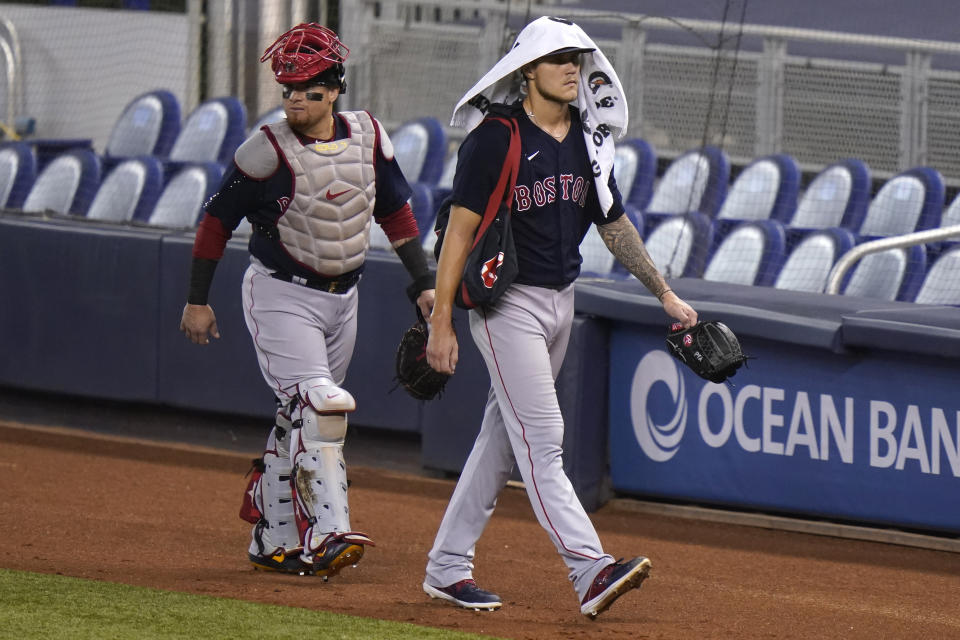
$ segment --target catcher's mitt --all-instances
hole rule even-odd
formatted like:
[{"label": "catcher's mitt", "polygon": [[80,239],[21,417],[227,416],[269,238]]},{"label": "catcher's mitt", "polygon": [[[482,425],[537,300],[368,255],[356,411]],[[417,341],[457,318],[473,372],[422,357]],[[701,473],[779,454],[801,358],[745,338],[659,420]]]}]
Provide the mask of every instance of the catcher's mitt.
[{"label": "catcher's mitt", "polygon": [[665,341],[671,353],[699,376],[712,382],[719,383],[734,375],[748,358],[742,353],[740,344],[734,333],[723,323],[712,321],[698,323],[692,328],[684,329],[680,323],[673,323]]},{"label": "catcher's mitt", "polygon": [[433,369],[427,361],[426,352],[428,336],[428,327],[418,307],[417,312],[418,319],[416,323],[405,332],[400,342],[396,356],[396,380],[411,396],[419,400],[430,400],[443,391],[449,376]]}]

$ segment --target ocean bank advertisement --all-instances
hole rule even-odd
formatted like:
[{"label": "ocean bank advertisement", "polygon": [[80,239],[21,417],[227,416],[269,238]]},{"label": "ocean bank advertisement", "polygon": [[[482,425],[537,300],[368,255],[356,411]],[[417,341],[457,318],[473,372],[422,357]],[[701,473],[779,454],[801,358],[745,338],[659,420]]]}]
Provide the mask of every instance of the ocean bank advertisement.
[{"label": "ocean bank advertisement", "polygon": [[944,532],[960,532],[960,364],[947,359],[920,359],[893,352],[848,355],[780,343],[744,340],[744,352],[754,357],[727,383],[717,384],[702,380],[667,352],[662,337],[630,328],[616,328],[611,335],[610,434],[611,479],[617,491],[708,504]]}]

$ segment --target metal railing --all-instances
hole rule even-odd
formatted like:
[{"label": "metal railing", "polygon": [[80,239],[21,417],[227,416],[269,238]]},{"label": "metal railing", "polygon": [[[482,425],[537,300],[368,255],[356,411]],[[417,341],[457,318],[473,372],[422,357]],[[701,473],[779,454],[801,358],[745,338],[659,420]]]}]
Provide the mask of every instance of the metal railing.
[{"label": "metal railing", "polygon": [[22,112],[24,96],[23,92],[22,61],[22,54],[20,40],[15,27],[8,18],[0,17],[0,51],[3,55],[4,61],[6,88],[6,107],[4,124],[12,129],[15,127],[15,120],[18,114]]},{"label": "metal railing", "polygon": [[835,295],[839,293],[841,285],[845,276],[855,264],[868,255],[888,250],[941,241],[960,236],[960,224],[917,232],[898,236],[869,241],[856,246],[843,255],[836,263],[831,270],[828,277],[825,293]]}]

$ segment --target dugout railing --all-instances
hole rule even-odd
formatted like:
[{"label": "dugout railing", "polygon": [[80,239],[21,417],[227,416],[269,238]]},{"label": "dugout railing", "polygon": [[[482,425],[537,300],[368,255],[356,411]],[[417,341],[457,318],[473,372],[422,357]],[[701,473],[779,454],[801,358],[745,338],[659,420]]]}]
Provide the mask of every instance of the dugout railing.
[{"label": "dugout railing", "polygon": [[830,271],[824,293],[831,295],[839,294],[844,278],[858,262],[868,255],[892,249],[903,248],[919,245],[926,245],[955,239],[960,237],[960,224],[936,229],[925,230],[903,235],[867,241],[856,246],[839,258]]}]

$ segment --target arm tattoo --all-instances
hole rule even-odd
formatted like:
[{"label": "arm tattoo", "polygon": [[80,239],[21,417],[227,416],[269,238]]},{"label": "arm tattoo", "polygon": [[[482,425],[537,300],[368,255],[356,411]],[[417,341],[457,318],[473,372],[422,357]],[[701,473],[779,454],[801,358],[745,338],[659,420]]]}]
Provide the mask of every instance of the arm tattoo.
[{"label": "arm tattoo", "polygon": [[636,278],[640,280],[649,291],[659,298],[667,291],[668,287],[664,279],[654,264],[642,241],[637,230],[630,221],[627,215],[623,215],[614,222],[597,227],[601,237],[609,250]]}]

